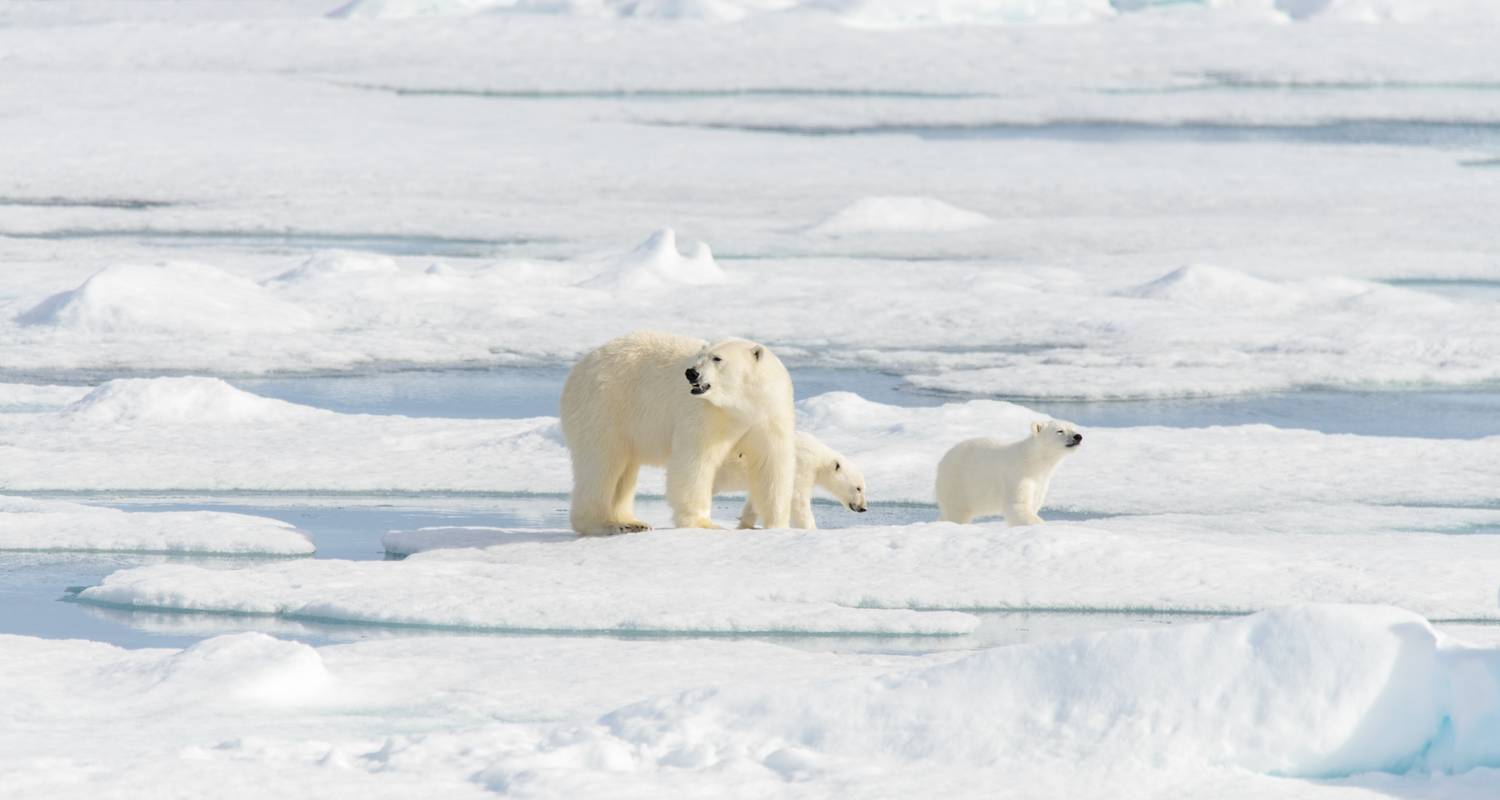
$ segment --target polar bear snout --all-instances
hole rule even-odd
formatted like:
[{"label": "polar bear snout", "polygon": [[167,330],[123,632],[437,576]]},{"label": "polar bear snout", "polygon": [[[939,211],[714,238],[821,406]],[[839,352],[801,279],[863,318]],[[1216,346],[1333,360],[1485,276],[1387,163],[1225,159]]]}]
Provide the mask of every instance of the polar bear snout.
[{"label": "polar bear snout", "polygon": [[1083,438],[1082,434],[1074,433],[1072,436],[1072,441],[1065,446],[1070,448],[1078,446],[1082,442]]},{"label": "polar bear snout", "polygon": [[691,387],[690,393],[694,395],[700,395],[706,392],[711,388],[712,385],[702,380],[702,374],[695,368],[691,367],[684,371],[685,376]]}]

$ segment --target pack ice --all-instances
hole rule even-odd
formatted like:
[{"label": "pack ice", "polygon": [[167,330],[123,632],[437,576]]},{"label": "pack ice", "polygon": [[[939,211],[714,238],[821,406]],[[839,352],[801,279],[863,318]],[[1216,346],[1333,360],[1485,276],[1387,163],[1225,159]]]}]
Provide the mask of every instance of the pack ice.
[{"label": "pack ice", "polygon": [[[1314,605],[1282,608],[1239,619],[1146,631],[1126,630],[1037,644],[914,658],[813,653],[756,642],[455,638],[389,640],[314,648],[253,633],[217,637],[183,650],[124,650],[95,643],[0,636],[0,700],[32,725],[0,729],[0,770],[11,789],[51,797],[83,797],[100,782],[131,796],[164,786],[234,798],[259,796],[270,783],[295,796],[390,797],[437,791],[448,797],[514,796],[808,796],[884,794],[987,797],[1006,784],[1068,797],[1247,796],[1266,798],[1374,797],[1414,793],[1477,800],[1493,790],[1500,726],[1500,651],[1450,640],[1417,615],[1391,607]],[[152,736],[131,735],[146,715],[155,720]],[[570,675],[568,691],[555,691],[557,674]],[[661,670],[664,654],[684,668]]]}]

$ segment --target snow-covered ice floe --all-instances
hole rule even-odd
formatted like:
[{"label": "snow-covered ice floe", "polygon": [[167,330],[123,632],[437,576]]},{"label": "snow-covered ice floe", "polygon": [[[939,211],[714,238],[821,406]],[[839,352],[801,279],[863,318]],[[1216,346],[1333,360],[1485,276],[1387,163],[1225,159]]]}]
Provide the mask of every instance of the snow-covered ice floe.
[{"label": "snow-covered ice floe", "polygon": [[[1242,21],[1295,22],[1323,20],[1366,22],[1410,22],[1432,19],[1482,22],[1494,20],[1494,11],[1478,0],[1219,0],[1203,3],[1184,3],[1180,0],[860,0],[602,0],[555,2],[549,0],[350,0],[329,12],[329,17],[347,19],[398,19],[505,14],[551,14],[731,23],[768,15],[812,14],[854,26],[886,28],[932,25],[1085,24],[1159,10]],[[1192,11],[1179,10],[1186,4]]]},{"label": "snow-covered ice floe", "polygon": [[114,509],[65,502],[0,496],[0,550],[55,551],[99,551],[235,555],[306,555],[314,552],[314,544],[304,532],[279,520],[241,514],[203,511],[183,512],[126,512]]},{"label": "snow-covered ice floe", "polygon": [[[1286,281],[1220,266],[1163,264],[1123,279],[1059,267],[946,265],[852,259],[718,261],[701,241],[681,249],[672,229],[662,229],[626,253],[561,262],[404,265],[386,256],[327,253],[257,281],[214,263],[116,264],[50,296],[35,298],[0,319],[0,362],[19,370],[103,370],[120,368],[241,373],[348,369],[382,364],[499,365],[567,363],[608,338],[639,328],[744,336],[771,344],[792,364],[873,369],[905,375],[912,385],[937,392],[1045,398],[1127,398],[1225,395],[1315,387],[1466,385],[1500,379],[1500,319],[1491,306],[1363,280],[1323,277]],[[907,230],[984,229],[985,216],[927,199],[869,197],[814,226],[811,239],[867,238]]]},{"label": "snow-covered ice floe", "polygon": [[1479,800],[1492,794],[1500,751],[1500,651],[1451,640],[1408,611],[1382,606],[1313,605],[1281,608],[1241,619],[1156,629],[1118,631],[1036,644],[914,658],[805,652],[758,642],[436,638],[311,647],[252,633],[221,636],[182,650],[124,650],[95,643],[0,636],[0,701],[19,725],[0,728],[0,772],[10,790],[50,797],[85,797],[98,790],[80,774],[130,796],[169,784],[182,795],[261,796],[270,784],[287,797],[486,796],[491,790],[517,796],[906,796],[993,797],[997,785],[1078,798],[1188,796],[1287,798],[1426,796]]},{"label": "snow-covered ice floe", "polygon": [[[0,415],[0,485],[12,491],[75,490],[207,491],[476,492],[565,495],[571,487],[568,456],[555,418],[465,420],[341,414],[257,396],[210,377],[111,380],[60,411]],[[1470,507],[1468,524],[1484,525],[1483,511],[1500,501],[1500,436],[1469,440],[1354,436],[1249,425],[1186,429],[1156,427],[1104,428],[1087,431],[1087,443],[1056,473],[1047,507],[1095,514],[1223,512],[1364,504]],[[836,391],[799,402],[799,425],[856,461],[867,477],[871,502],[931,503],[935,467],[944,450],[972,436],[1022,437],[1040,414],[1012,403],[979,400],[922,408],[888,406]],[[1424,529],[1452,527],[1456,521],[1436,508],[1427,527],[1411,516],[1391,516]],[[645,469],[640,491],[651,496],[662,493],[661,470]],[[1358,517],[1385,529],[1390,527],[1371,517]],[[1334,531],[1348,526],[1328,517]]]},{"label": "snow-covered ice floe", "polygon": [[78,595],[82,601],[121,607],[278,616],[293,619],[521,631],[842,634],[964,634],[979,623],[969,612],[1004,610],[1139,611],[1245,613],[1292,602],[1393,602],[1437,620],[1500,620],[1500,538],[1494,535],[1356,534],[1260,531],[1256,515],[1237,517],[1127,517],[1020,529],[935,523],[812,531],[727,532],[672,530],[600,539],[523,531],[450,529],[392,535],[387,545],[415,555],[389,562],[309,561],[278,563],[228,571],[190,565],[162,564],[118,571]]}]

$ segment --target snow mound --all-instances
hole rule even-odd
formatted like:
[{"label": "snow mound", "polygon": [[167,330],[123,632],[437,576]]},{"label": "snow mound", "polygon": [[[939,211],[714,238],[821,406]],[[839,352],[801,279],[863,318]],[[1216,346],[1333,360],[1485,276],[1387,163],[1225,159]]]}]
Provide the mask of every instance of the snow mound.
[{"label": "snow mound", "polygon": [[258,284],[207,265],[174,262],[155,265],[119,265],[102,269],[76,288],[54,295],[17,317],[20,324],[60,328],[90,333],[127,334],[145,332],[223,332],[234,333],[295,331],[312,327],[315,319],[306,311],[279,299]]},{"label": "snow mound", "polygon": [[66,417],[98,424],[215,424],[257,422],[299,419],[311,415],[322,415],[328,412],[256,395],[236,388],[221,379],[201,377],[177,377],[142,379],[117,379],[102,384],[60,412]]},{"label": "snow mound", "polygon": [[280,640],[264,634],[254,632],[219,636],[197,643],[152,666],[159,680],[151,689],[153,693],[170,696],[178,702],[221,702],[225,700],[254,707],[264,705],[291,705],[315,698],[330,683],[330,677],[317,650],[305,644]]},{"label": "snow mound", "polygon": [[813,233],[834,236],[879,232],[926,232],[939,233],[965,231],[985,227],[994,223],[993,219],[980,213],[960,208],[934,198],[911,196],[863,197],[810,228]]},{"label": "snow mound", "polygon": [[623,778],[688,773],[702,791],[706,782],[744,780],[747,764],[765,768],[750,773],[857,795],[878,785],[884,795],[907,796],[908,783],[978,770],[1033,779],[1102,766],[1180,776],[1211,768],[1287,776],[1334,777],[1369,771],[1465,771],[1500,759],[1500,651],[1448,644],[1417,614],[1383,606],[1306,606],[1279,609],[1236,620],[1149,630],[1126,630],[1055,642],[989,649],[956,661],[868,679],[831,680],[810,685],[699,690],[627,706],[584,726],[572,726],[507,748],[479,776],[492,789],[520,784],[539,794],[615,774]]},{"label": "snow mound", "polygon": [[391,276],[400,273],[400,268],[392,258],[380,255],[342,251],[325,251],[310,257],[300,265],[274,277],[270,282],[282,285],[316,283],[353,277]]},{"label": "snow mound", "polygon": [[1303,299],[1303,294],[1294,288],[1255,277],[1239,271],[1207,265],[1190,265],[1173,270],[1159,278],[1121,292],[1123,296],[1162,300],[1209,308],[1231,309],[1235,308],[1291,304]]},{"label": "snow mound", "polygon": [[631,251],[608,261],[603,270],[581,285],[592,288],[633,291],[658,289],[673,286],[693,286],[723,284],[727,278],[715,261],[707,244],[700,241],[693,241],[685,255],[679,251],[675,232],[670,228],[662,228],[651,235],[641,244]]},{"label": "snow mound", "polygon": [[254,555],[307,555],[315,551],[307,534],[280,520],[233,513],[199,511],[187,512],[130,512],[66,502],[0,497],[0,550],[53,551],[98,551]]}]

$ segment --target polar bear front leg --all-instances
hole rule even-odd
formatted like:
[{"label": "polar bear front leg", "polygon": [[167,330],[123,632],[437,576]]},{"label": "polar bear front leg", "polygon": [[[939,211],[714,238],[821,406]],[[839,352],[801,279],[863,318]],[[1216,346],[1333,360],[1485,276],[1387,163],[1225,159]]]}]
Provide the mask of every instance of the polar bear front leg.
[{"label": "polar bear front leg", "polygon": [[783,529],[791,527],[792,502],[796,470],[796,460],[794,440],[790,431],[779,432],[773,430],[769,432],[752,432],[741,445],[747,445],[751,456],[745,461],[748,472],[750,498],[764,527],[768,529]]},{"label": "polar bear front leg", "polygon": [[1016,487],[1014,495],[1006,498],[1006,502],[1002,512],[1008,526],[1030,525],[1039,524],[1043,522],[1036,512],[1040,509],[1036,504],[1036,493],[1038,488],[1036,481],[1023,481]]},{"label": "polar bear front leg", "polygon": [[706,448],[696,436],[674,436],[672,451],[668,459],[666,481],[667,500],[673,512],[674,526],[681,528],[721,528],[710,519],[714,479],[718,470],[734,445],[734,440],[710,443]]},{"label": "polar bear front leg", "polygon": [[791,503],[791,527],[800,529],[815,530],[817,526],[813,515],[812,504],[811,487],[805,490],[800,487],[794,487],[793,495]]}]

